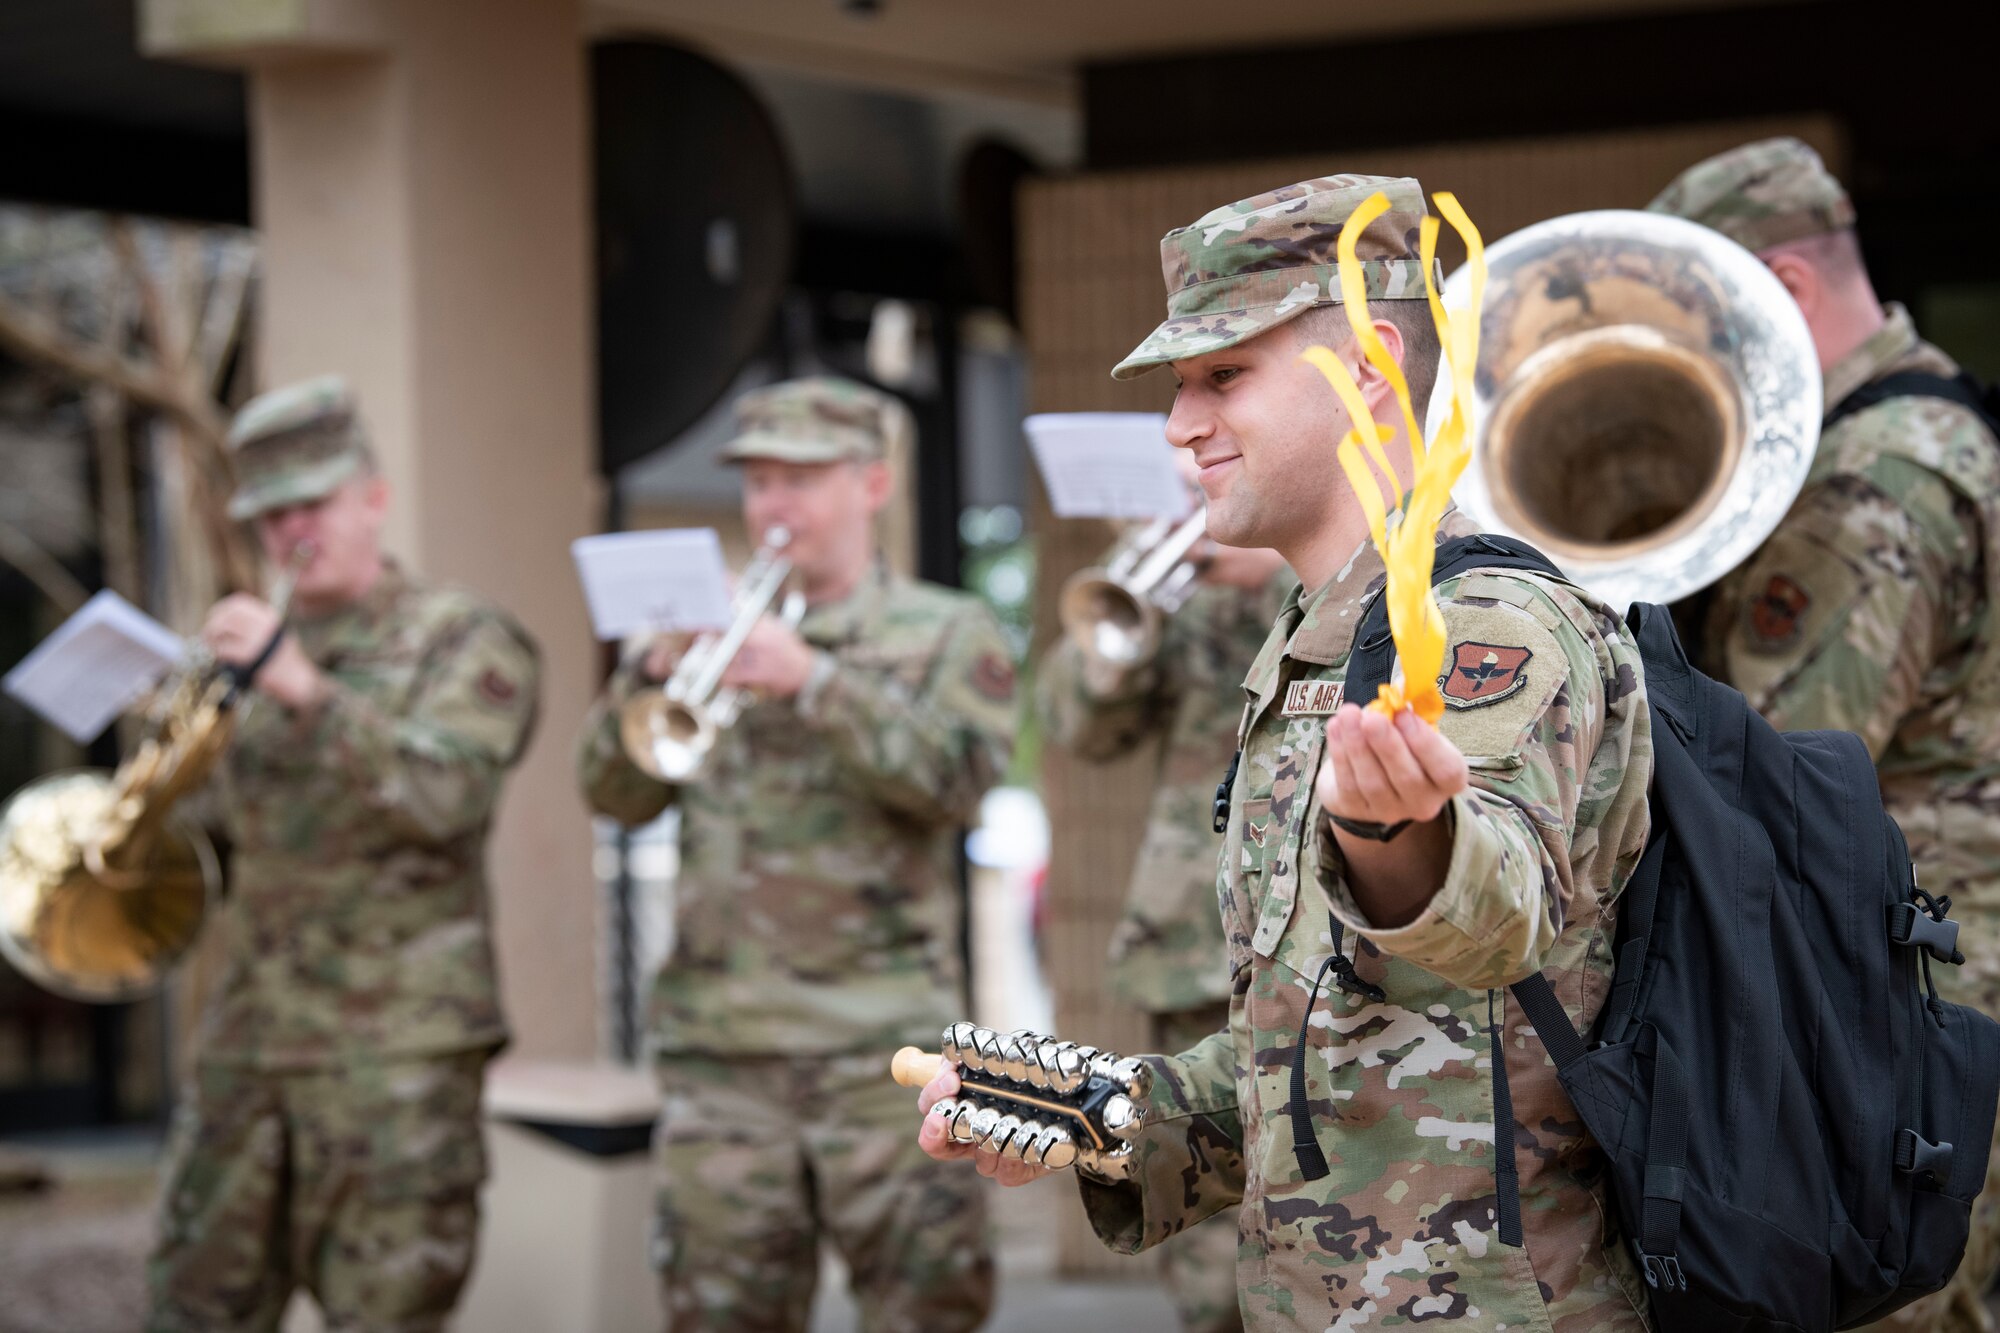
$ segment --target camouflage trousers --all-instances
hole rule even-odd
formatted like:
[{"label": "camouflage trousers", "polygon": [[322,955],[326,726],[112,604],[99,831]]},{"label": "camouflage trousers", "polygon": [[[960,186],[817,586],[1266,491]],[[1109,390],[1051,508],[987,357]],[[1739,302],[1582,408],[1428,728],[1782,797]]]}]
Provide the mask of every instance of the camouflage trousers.
[{"label": "camouflage trousers", "polygon": [[959,1165],[933,1162],[916,1147],[915,1094],[890,1081],[888,1051],[812,1058],[670,1056],[657,1062],[664,1103],[655,1142],[659,1181],[653,1257],[662,1277],[670,1332],[786,1333],[806,1330],[818,1272],[820,1240],[829,1239],[845,1259],[864,1328],[871,1333],[950,1333],[977,1328],[991,1308],[994,1274],[983,1179]]},{"label": "camouflage trousers", "polygon": [[[1230,1206],[1159,1246],[1164,1284],[1185,1333],[1240,1333],[1243,1327],[1238,1298],[1238,1209]],[[1199,1009],[1149,1014],[1151,1050],[1173,1055],[1191,1048],[1202,1039],[1228,1026],[1228,1003],[1222,1002]]]},{"label": "camouflage trousers", "polygon": [[486,1170],[480,1110],[484,1051],[280,1075],[213,1065],[198,1067],[178,1106],[160,1200],[157,1243],[148,1265],[152,1333],[259,1333],[277,1328],[293,1289],[302,1287],[318,1302],[330,1333],[432,1333],[443,1328],[472,1267],[479,1216],[478,1190]]}]

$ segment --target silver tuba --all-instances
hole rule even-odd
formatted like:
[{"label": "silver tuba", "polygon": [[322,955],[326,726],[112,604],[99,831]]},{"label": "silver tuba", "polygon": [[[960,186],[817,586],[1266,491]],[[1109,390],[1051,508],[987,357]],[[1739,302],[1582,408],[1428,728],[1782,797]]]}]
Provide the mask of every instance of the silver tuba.
[{"label": "silver tuba", "polygon": [[[792,567],[782,553],[791,540],[785,527],[767,530],[762,544],[740,576],[732,603],[733,621],[724,632],[699,635],[678,662],[664,686],[636,691],[620,709],[620,735],[623,749],[634,765],[657,780],[674,783],[692,782],[704,770],[720,733],[730,727],[750,700],[745,690],[721,688],[720,682],[754,625],[780,597]],[[795,626],[806,612],[803,594],[795,590],[785,595],[778,617],[789,626]]]},{"label": "silver tuba", "polygon": [[[1777,526],[1806,481],[1818,435],[1823,400],[1818,358],[1803,318],[1790,294],[1753,254],[1708,228],[1663,214],[1601,210],[1558,217],[1510,235],[1487,250],[1488,277],[1471,405],[1472,460],[1455,489],[1455,499],[1482,528],[1518,536],[1543,550],[1568,576],[1620,609],[1635,600],[1667,603],[1699,590],[1746,560]],[[1464,305],[1471,277],[1463,267],[1445,284],[1447,305]],[[1430,408],[1433,430],[1450,404],[1442,382]]]},{"label": "silver tuba", "polygon": [[1064,631],[1085,654],[1108,665],[1122,667],[1146,660],[1155,650],[1165,618],[1179,609],[1192,594],[1201,566],[1188,556],[1205,533],[1206,511],[1200,508],[1183,520],[1154,519],[1132,530],[1117,546],[1107,564],[1078,571],[1063,585],[1057,610]]}]

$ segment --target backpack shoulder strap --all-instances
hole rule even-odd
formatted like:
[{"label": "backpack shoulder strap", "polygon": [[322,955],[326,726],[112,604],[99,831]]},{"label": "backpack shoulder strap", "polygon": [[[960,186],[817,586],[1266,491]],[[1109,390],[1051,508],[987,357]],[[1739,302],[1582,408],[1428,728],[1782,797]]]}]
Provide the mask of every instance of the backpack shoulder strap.
[{"label": "backpack shoulder strap", "polygon": [[1827,413],[1822,424],[1823,430],[1869,407],[1896,397],[1930,397],[1957,403],[1980,415],[1990,430],[2000,436],[2000,410],[1996,410],[1996,391],[1983,388],[1973,376],[1963,370],[1951,378],[1917,370],[1892,374],[1863,385],[1846,396]]},{"label": "backpack shoulder strap", "polygon": [[[1656,723],[1665,721],[1684,742],[1695,733],[1698,716],[1696,679],[1665,608],[1643,603],[1634,605],[1627,619],[1645,664],[1647,688]],[[1524,541],[1497,534],[1483,533],[1448,540],[1438,546],[1432,577],[1433,587],[1472,570],[1511,569],[1558,579],[1565,577],[1549,558]],[[1345,679],[1345,697],[1356,702],[1370,699],[1390,679],[1395,654],[1385,599],[1378,596],[1361,619]],[[1583,1055],[1584,1044],[1545,978],[1536,973],[1510,988],[1559,1069]],[[1663,849],[1655,841],[1627,885],[1623,910],[1634,917],[1641,939],[1649,932]],[[1631,983],[1636,983],[1643,953],[1619,960]]]},{"label": "backpack shoulder strap", "polygon": [[[1560,579],[1565,576],[1546,556],[1528,543],[1498,534],[1482,533],[1449,539],[1438,546],[1432,573],[1432,587],[1472,570],[1509,569]],[[1358,626],[1345,677],[1345,698],[1358,702],[1372,699],[1393,674],[1394,650],[1385,597],[1376,596]],[[1545,979],[1538,975],[1529,977],[1512,988],[1560,1069],[1582,1055],[1583,1045]]]},{"label": "backpack shoulder strap", "polygon": [[[1437,547],[1431,579],[1433,587],[1473,570],[1512,569],[1558,579],[1566,577],[1547,557],[1526,542],[1499,534],[1480,533],[1446,540]],[[1369,606],[1357,628],[1344,679],[1344,698],[1358,703],[1373,699],[1381,686],[1390,682],[1395,658],[1386,598],[1378,594]]]},{"label": "backpack shoulder strap", "polygon": [[[1523,541],[1495,534],[1477,534],[1440,543],[1433,567],[1432,586],[1473,570],[1510,569],[1561,580],[1565,576],[1545,555]],[[1617,1012],[1630,1013],[1644,969],[1646,944],[1656,901],[1665,840],[1657,838],[1646,850],[1625,889],[1623,911],[1638,918],[1639,938],[1626,940],[1619,961]],[[1588,1050],[1546,977],[1536,972],[1508,988],[1559,1071],[1574,1065]],[[1378,596],[1361,619],[1345,677],[1346,698],[1368,700],[1391,676],[1394,653],[1385,598]],[[1696,683],[1664,607],[1635,606],[1630,624],[1646,664],[1650,688],[1656,653],[1670,678],[1678,665],[1678,691],[1669,684],[1674,704],[1692,720]],[[1671,1050],[1661,1047],[1670,1070],[1655,1091],[1657,1099],[1649,1131],[1649,1157],[1676,1179],[1685,1161],[1685,1088]],[[1679,1222],[1679,1201],[1647,1198],[1641,1256],[1664,1255],[1671,1264]],[[1506,1244],[1522,1244],[1518,1187],[1510,1153],[1497,1164],[1499,1238]],[[1501,1024],[1490,1018],[1496,1124],[1511,1124],[1512,1112]],[[1302,1118],[1303,1087],[1294,1088],[1294,1123]],[[1661,701],[1652,702],[1656,724],[1662,715]]]}]

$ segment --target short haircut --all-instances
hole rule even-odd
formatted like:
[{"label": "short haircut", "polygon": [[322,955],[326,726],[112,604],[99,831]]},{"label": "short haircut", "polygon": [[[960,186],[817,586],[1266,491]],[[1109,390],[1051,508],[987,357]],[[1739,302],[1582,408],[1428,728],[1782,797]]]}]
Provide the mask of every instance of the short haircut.
[{"label": "short haircut", "polygon": [[[1396,300],[1371,303],[1370,315],[1393,323],[1402,334],[1403,354],[1400,362],[1420,429],[1423,425],[1436,378],[1440,352],[1438,335],[1428,301]],[[1333,303],[1315,306],[1290,322],[1299,346],[1322,345],[1332,348],[1345,347],[1355,338],[1344,308]]]},{"label": "short haircut", "polygon": [[1829,285],[1837,288],[1851,285],[1867,278],[1866,266],[1856,230],[1849,226],[1800,238],[1770,247],[1761,253],[1765,256],[1784,254],[1798,257],[1813,267]]}]

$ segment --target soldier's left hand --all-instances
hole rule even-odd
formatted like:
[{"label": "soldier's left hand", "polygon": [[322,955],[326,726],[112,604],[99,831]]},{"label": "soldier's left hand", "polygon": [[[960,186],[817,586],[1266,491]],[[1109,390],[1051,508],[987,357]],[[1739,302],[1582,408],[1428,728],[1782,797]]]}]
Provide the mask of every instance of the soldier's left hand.
[{"label": "soldier's left hand", "polygon": [[[200,635],[219,661],[232,666],[248,665],[262,653],[282,624],[276,609],[250,594],[236,593],[225,598],[211,610]],[[288,634],[251,682],[253,687],[290,707],[304,708],[320,699],[326,680]]]},{"label": "soldier's left hand", "polygon": [[750,689],[765,697],[788,698],[797,694],[807,681],[813,665],[813,650],[794,629],[772,616],[765,616],[752,628],[723,678],[726,686]]},{"label": "soldier's left hand", "polygon": [[955,1096],[961,1089],[956,1067],[946,1060],[920,1092],[918,1106],[920,1121],[918,1140],[920,1148],[929,1156],[938,1161],[971,1160],[977,1173],[1008,1187],[1020,1186],[1051,1174],[1047,1169],[989,1151],[980,1151],[972,1145],[952,1142],[946,1134],[944,1119],[930,1113],[940,1100]]},{"label": "soldier's left hand", "polygon": [[1326,751],[1315,781],[1315,799],[1328,813],[1352,820],[1389,824],[1409,820],[1421,824],[1437,818],[1447,802],[1469,785],[1469,768],[1465,757],[1452,742],[1407,709],[1392,719],[1347,703],[1328,720]]}]

